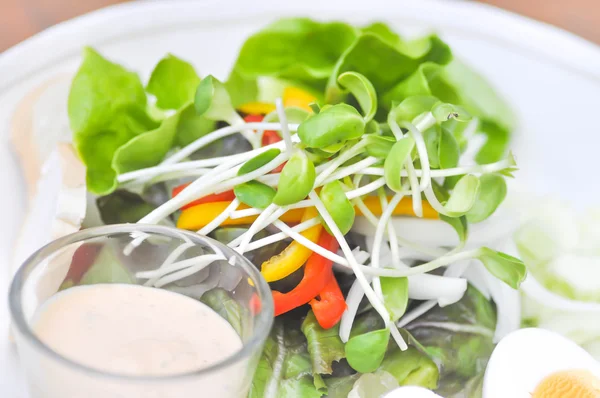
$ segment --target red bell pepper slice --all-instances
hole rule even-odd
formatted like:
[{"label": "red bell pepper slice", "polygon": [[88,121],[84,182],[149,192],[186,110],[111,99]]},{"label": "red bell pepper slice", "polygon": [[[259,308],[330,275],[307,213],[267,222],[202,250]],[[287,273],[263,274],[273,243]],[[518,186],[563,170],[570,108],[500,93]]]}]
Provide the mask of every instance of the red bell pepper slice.
[{"label": "red bell pepper slice", "polygon": [[323,290],[319,294],[320,300],[314,299],[308,303],[311,307],[320,326],[325,329],[333,328],[340,320],[347,307],[344,297],[332,270],[329,270],[330,276],[329,281]]},{"label": "red bell pepper slice", "polygon": [[[185,205],[180,209],[184,210],[197,205],[206,203],[219,202],[224,202],[231,201],[235,199],[235,195],[233,191],[234,190],[230,190],[215,194],[211,194],[193,201]],[[181,191],[187,187],[191,183],[187,183],[176,187],[172,191],[172,197],[177,196]]]},{"label": "red bell pepper slice", "polygon": [[[263,147],[276,143],[282,140],[282,139],[276,131],[270,130],[265,130],[261,139],[261,143]],[[251,114],[244,117],[244,120],[249,123],[252,122],[259,122],[263,121],[264,117],[263,115],[255,115]],[[271,173],[279,173],[282,169],[286,162],[271,171]]]},{"label": "red bell pepper slice", "polygon": [[[325,288],[332,277],[332,261],[325,258],[317,253],[312,253],[305,264],[304,274],[303,278],[297,286],[291,291],[287,293],[283,293],[276,291],[272,291],[275,307],[275,315],[277,316],[307,303],[318,295]],[[318,245],[329,251],[337,251],[339,245],[335,238],[324,230],[319,237]]]}]

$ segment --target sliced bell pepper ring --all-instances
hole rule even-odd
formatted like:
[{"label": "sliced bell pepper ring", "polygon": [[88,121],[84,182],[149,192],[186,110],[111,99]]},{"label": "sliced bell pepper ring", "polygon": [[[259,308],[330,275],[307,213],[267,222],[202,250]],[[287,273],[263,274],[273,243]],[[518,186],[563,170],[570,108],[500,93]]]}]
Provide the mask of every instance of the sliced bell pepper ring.
[{"label": "sliced bell pepper ring", "polygon": [[[181,214],[177,224],[177,228],[192,230],[197,230],[202,228],[223,212],[230,202],[214,202],[193,206],[184,210]],[[393,216],[414,216],[411,198],[404,198],[394,210]],[[299,223],[304,213],[304,209],[292,209],[283,214],[280,218],[281,221],[288,223]],[[364,201],[367,207],[376,215],[381,215],[381,204],[378,197],[373,196],[365,199]],[[258,216],[249,216],[236,219],[227,219],[220,225],[225,226],[251,224]],[[439,219],[438,213],[426,202],[423,202],[423,214],[424,218],[433,219]],[[355,208],[357,216],[363,215],[359,209]],[[238,209],[244,209],[249,208],[242,203]],[[387,200],[391,200],[390,196]]]},{"label": "sliced bell pepper ring", "polygon": [[[287,293],[283,293],[276,291],[272,291],[275,309],[275,317],[307,303],[318,295],[325,287],[331,277],[331,273],[332,261],[316,253],[312,253],[305,264],[304,275],[301,281],[294,289]],[[337,240],[323,229],[319,238],[318,245],[329,251],[336,252],[339,246]]]},{"label": "sliced bell pepper ring", "polygon": [[315,299],[311,300],[309,303],[320,326],[325,329],[331,328],[338,323],[347,307],[345,300],[338,283],[333,273],[331,267],[327,272],[331,275],[328,282],[324,288],[319,294],[319,300]]},{"label": "sliced bell pepper ring", "polygon": [[[312,253],[312,251],[295,240],[279,254],[272,257],[261,265],[261,273],[267,282],[277,281],[284,278],[299,269],[308,259]],[[322,227],[320,223],[300,233],[301,235],[312,242],[317,242],[321,233]],[[306,208],[301,221],[305,221],[311,219],[317,216],[318,212],[313,208]]]},{"label": "sliced bell pepper ring", "polygon": [[[197,205],[214,202],[220,202],[231,201],[236,198],[233,190],[230,190],[215,194],[211,194],[193,201],[189,203],[181,208],[183,210],[190,208]],[[191,184],[187,183],[173,188],[172,193],[172,197],[176,196],[184,189]]]}]

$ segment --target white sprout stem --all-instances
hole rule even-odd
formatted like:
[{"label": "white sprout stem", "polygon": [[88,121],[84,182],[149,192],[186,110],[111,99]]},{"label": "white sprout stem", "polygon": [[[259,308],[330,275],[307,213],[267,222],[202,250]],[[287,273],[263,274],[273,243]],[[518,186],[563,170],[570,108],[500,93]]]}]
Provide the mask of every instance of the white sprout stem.
[{"label": "white sprout stem", "polygon": [[421,173],[420,190],[422,191],[426,189],[431,183],[430,167],[426,145],[423,137],[419,129],[411,123],[404,122],[400,125],[407,129],[410,135],[415,142],[419,158],[421,165]]},{"label": "white sprout stem", "polygon": [[247,232],[244,235],[244,236],[236,250],[238,253],[242,254],[245,252],[246,248],[256,233],[262,229],[265,220],[272,216],[275,217],[276,214],[278,219],[286,210],[275,204],[270,204],[257,218],[251,225]]},{"label": "white sprout stem", "polygon": [[347,176],[355,174],[359,171],[368,167],[380,161],[380,160],[374,157],[368,157],[350,166],[341,168],[338,169],[322,182],[323,185],[328,183],[332,181],[339,180]]},{"label": "white sprout stem", "polygon": [[[293,234],[288,231],[288,233],[284,232],[275,233],[264,238],[251,242],[247,247],[245,253],[249,252],[280,241],[289,237]],[[302,232],[316,225],[320,224],[321,220],[317,217],[315,217],[299,224],[291,228],[291,231],[298,233]],[[278,221],[276,221],[274,226],[279,226]],[[283,223],[282,224],[287,227],[287,224]]]},{"label": "white sprout stem", "polygon": [[397,328],[402,328],[404,327],[436,306],[438,300],[430,300],[423,303],[409,312],[404,315],[397,323]]},{"label": "white sprout stem", "polygon": [[328,164],[327,168],[324,170],[316,177],[314,186],[321,186],[326,179],[344,163],[354,157],[363,152],[366,145],[367,141],[363,140],[349,148],[343,152],[336,158]]},{"label": "white sprout stem", "polygon": [[[385,185],[385,180],[381,178],[357,189],[346,192],[346,197],[351,200],[370,193]],[[231,219],[236,219],[261,214],[264,210],[253,208],[238,210],[229,215]],[[314,206],[313,202],[309,199],[305,199],[294,204],[287,206],[287,210],[305,208]]]},{"label": "white sprout stem", "polygon": [[[386,221],[387,227],[387,231],[392,259],[393,266],[398,269],[407,266],[401,260],[399,249],[399,245],[397,235],[394,226],[389,221],[392,215],[390,212],[390,215]],[[386,210],[388,206],[387,198],[383,189],[378,190],[382,211]],[[383,219],[383,212],[382,217]],[[393,213],[393,207],[392,210]]]},{"label": "white sprout stem", "polygon": [[[238,167],[225,171],[230,165],[226,163],[213,169],[214,177],[202,179],[209,176],[208,174],[198,179],[183,190],[179,194],[148,214],[139,221],[139,223],[155,223],[159,221],[186,204],[198,198],[215,191],[217,185],[219,190],[224,190],[232,188],[238,185],[252,180],[271,171],[289,158],[288,153],[281,153],[268,163],[253,171],[243,175],[233,178],[237,173]],[[224,184],[219,185],[219,183],[229,178]]]},{"label": "white sprout stem", "polygon": [[[289,209],[285,207],[275,211],[271,214],[270,214],[268,218],[261,223],[260,229],[264,228],[269,225],[274,223],[277,219]],[[246,237],[249,231],[245,232],[230,242],[229,241],[228,246],[234,248],[238,247],[241,243]]]},{"label": "white sprout stem", "polygon": [[180,271],[165,276],[154,283],[154,286],[158,288],[162,287],[170,283],[183,279],[196,273],[200,271],[215,261],[220,260],[225,260],[225,257],[218,255],[207,255],[210,256],[217,256],[219,257],[209,261],[208,260],[200,261],[198,259],[196,264],[189,267]]},{"label": "white sprout stem", "polygon": [[[199,149],[217,140],[232,134],[241,132],[241,131],[250,129],[281,130],[283,124],[279,123],[269,123],[257,122],[255,123],[246,123],[237,125],[227,126],[199,138],[168,158],[163,161],[160,165],[165,165],[177,163],[186,158]],[[290,131],[296,131],[299,125],[295,124],[287,126]]]},{"label": "white sprout stem", "polygon": [[291,156],[293,148],[293,145],[288,127],[287,119],[284,108],[281,98],[277,98],[275,101],[276,109],[280,122],[282,126],[281,131],[284,143],[289,156]]},{"label": "white sprout stem", "polygon": [[390,321],[390,315],[385,306],[379,299],[376,294],[372,289],[354,255],[340,230],[337,226],[329,213],[314,190],[309,193],[309,197],[315,202],[315,206],[328,227],[338,242],[356,277],[373,307],[380,315],[388,327],[389,327],[396,342],[402,350],[407,350],[407,345],[399,333],[394,323]]},{"label": "white sprout stem", "polygon": [[424,193],[426,198],[428,202],[434,210],[435,210],[440,214],[446,215],[449,213],[448,212],[442,203],[439,201],[432,188],[432,186],[430,186],[425,189]]},{"label": "white sprout stem", "polygon": [[[168,268],[175,261],[188,249],[194,246],[194,243],[190,242],[187,242],[182,244],[173,250],[157,270]],[[156,281],[159,277],[154,277],[156,278],[151,278],[143,285],[148,286],[152,286]]]},{"label": "white sprout stem", "polygon": [[384,169],[380,167],[367,167],[359,171],[355,174],[366,175],[384,176]]},{"label": "white sprout stem", "polygon": [[[387,201],[384,199],[387,205],[383,211],[379,221],[377,225],[375,234],[373,240],[373,244],[371,262],[371,266],[375,269],[380,268],[381,247],[389,218],[390,218],[394,209],[402,199],[403,195],[399,194],[395,194],[388,206]],[[373,280],[373,286],[375,291],[381,300],[383,300],[383,293],[379,277],[375,277]]]},{"label": "white sprout stem", "polygon": [[414,166],[411,159],[406,160],[406,168],[408,172],[408,178],[412,193],[413,211],[416,216],[422,218],[423,216],[422,201],[420,193],[420,186],[415,172],[414,171]]},{"label": "white sprout stem", "polygon": [[136,277],[142,279],[155,279],[157,280],[164,276],[173,272],[178,271],[183,269],[187,269],[197,264],[206,262],[209,263],[224,258],[223,254],[205,254],[193,258],[180,261],[171,264],[167,266],[162,267],[158,269],[149,271],[144,271],[136,273]]},{"label": "white sprout stem", "polygon": [[203,235],[207,235],[215,229],[219,227],[223,222],[229,218],[232,213],[236,210],[240,203],[239,199],[235,198],[226,208],[220,215],[216,217],[209,223],[199,230],[197,232],[198,234]]},{"label": "white sprout stem", "polygon": [[339,336],[343,343],[347,343],[349,339],[353,323],[357,314],[360,303],[364,295],[364,291],[363,291],[359,281],[355,279],[346,297],[346,303],[347,307],[342,316],[340,323]]},{"label": "white sprout stem", "polygon": [[[454,168],[435,170],[430,170],[430,178],[442,178],[467,174],[485,174],[498,172],[515,166],[514,162],[510,157],[493,163],[479,165],[461,166]],[[382,168],[372,167],[368,167],[356,173],[357,174],[384,176],[384,172]],[[414,172],[420,179],[423,175],[423,171],[420,169],[415,169]],[[405,170],[401,170],[401,177],[408,177],[408,172]]]}]

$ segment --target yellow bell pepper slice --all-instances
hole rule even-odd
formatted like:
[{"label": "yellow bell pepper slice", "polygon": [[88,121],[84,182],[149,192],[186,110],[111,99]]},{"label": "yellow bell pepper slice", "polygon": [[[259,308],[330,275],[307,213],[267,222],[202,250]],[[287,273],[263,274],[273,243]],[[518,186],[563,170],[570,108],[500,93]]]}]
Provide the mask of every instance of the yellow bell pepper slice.
[{"label": "yellow bell pepper slice", "polygon": [[301,108],[306,110],[312,113],[312,110],[309,105],[310,104],[317,101],[316,97],[304,90],[294,87],[286,87],[283,92],[283,102],[284,106],[288,107],[293,106]]},{"label": "yellow bell pepper slice", "polygon": [[[190,230],[196,230],[200,229],[209,223],[226,209],[230,202],[212,202],[194,206],[182,211],[177,223],[178,228]],[[394,210],[393,216],[414,216],[412,205],[412,200],[409,198],[404,198]],[[280,218],[281,221],[288,223],[299,223],[303,216],[305,211],[304,209],[292,209],[283,214]],[[369,209],[376,215],[381,215],[382,211],[380,202],[378,197],[373,196],[365,198],[364,202]],[[250,224],[255,220],[257,216],[250,216],[236,219],[226,219],[220,226],[226,226]],[[428,202],[423,201],[423,218],[432,219],[439,219],[438,213],[430,206]],[[249,208],[242,203],[238,208],[238,210]],[[357,216],[363,215],[359,209],[355,208]],[[387,201],[391,200],[390,196]]]},{"label": "yellow bell pepper slice", "polygon": [[246,114],[257,114],[264,115],[270,113],[276,109],[275,105],[270,103],[260,102],[251,102],[238,106],[238,110]]},{"label": "yellow bell pepper slice", "polygon": [[[261,265],[261,273],[267,282],[277,281],[286,277],[300,268],[308,259],[313,251],[294,240],[280,253],[272,257]],[[318,240],[322,230],[322,225],[318,224],[300,233],[301,235],[315,244]],[[305,221],[316,217],[318,213],[315,208],[306,208],[302,217],[301,221]]]}]

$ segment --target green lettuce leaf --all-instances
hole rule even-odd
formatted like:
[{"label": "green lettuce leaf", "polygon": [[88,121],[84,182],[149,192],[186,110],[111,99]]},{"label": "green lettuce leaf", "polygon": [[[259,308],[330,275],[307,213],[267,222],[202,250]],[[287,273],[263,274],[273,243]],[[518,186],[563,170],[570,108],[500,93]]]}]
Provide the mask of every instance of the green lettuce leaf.
[{"label": "green lettuce leaf", "polygon": [[364,75],[373,85],[377,93],[385,93],[414,72],[424,62],[430,61],[435,63],[444,64],[448,63],[452,57],[449,47],[435,35],[430,36],[410,41],[403,41],[399,38],[392,40],[391,33],[380,36],[375,32],[382,31],[382,28],[372,29],[366,33],[361,34],[339,60],[336,65],[327,87],[326,100],[330,102],[338,102],[344,99],[342,92],[337,83],[337,79],[343,72],[352,71]]},{"label": "green lettuce leaf", "polygon": [[245,317],[247,316],[245,308],[241,305],[224,289],[220,288],[212,289],[202,295],[201,301],[212,309],[223,318],[228,321],[240,336],[244,330],[243,323]]},{"label": "green lettuce leaf", "polygon": [[191,64],[171,54],[169,54],[158,63],[152,73],[146,88],[147,92],[155,96],[157,107],[164,110],[171,109],[175,110],[180,108],[193,100],[196,89],[201,80]]},{"label": "green lettuce leaf", "polygon": [[107,224],[135,223],[156,208],[155,206],[149,203],[136,193],[124,190],[117,190],[108,195],[97,198],[96,202],[102,221]]},{"label": "green lettuce leaf", "polygon": [[147,113],[147,101],[143,86],[137,74],[107,60],[91,48],[87,47],[83,53],[83,62],[73,80],[68,100],[68,112],[70,124],[73,134],[73,141],[80,156],[87,168],[87,186],[90,191],[97,194],[105,194],[111,192],[116,186],[116,173],[112,166],[113,155],[119,147],[140,133],[156,128],[158,124]]},{"label": "green lettuce leaf", "polygon": [[301,329],[307,340],[308,346],[308,350],[311,360],[313,371],[318,374],[332,374],[332,363],[345,357],[344,345],[339,336],[339,324],[329,329],[324,329],[319,325],[313,312],[310,310],[302,324]]},{"label": "green lettuce leaf", "polygon": [[449,396],[456,393],[464,388],[467,381],[482,374],[494,347],[493,339],[496,323],[496,310],[494,304],[488,300],[470,284],[465,294],[459,302],[442,308],[436,307],[411,323],[406,327],[414,337],[423,346],[427,353],[440,366],[440,388],[437,392],[443,396]]},{"label": "green lettuce leaf", "polygon": [[275,22],[247,39],[240,52],[234,70],[233,79],[239,79],[237,73],[245,79],[263,76],[277,77],[289,81],[301,82],[316,89],[322,89],[333,71],[337,61],[354,40],[356,36],[356,29],[349,25],[341,22],[320,23],[307,18],[287,18]]},{"label": "green lettuce leaf", "polygon": [[284,327],[283,321],[277,320],[270,335],[266,341],[262,356],[258,364],[249,395],[249,398],[291,398],[296,397],[319,398],[324,393],[316,387],[312,377],[312,367],[310,358],[306,349],[306,341],[298,328]]}]

